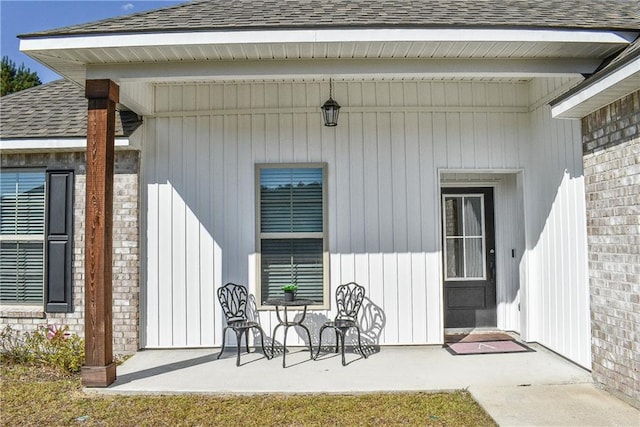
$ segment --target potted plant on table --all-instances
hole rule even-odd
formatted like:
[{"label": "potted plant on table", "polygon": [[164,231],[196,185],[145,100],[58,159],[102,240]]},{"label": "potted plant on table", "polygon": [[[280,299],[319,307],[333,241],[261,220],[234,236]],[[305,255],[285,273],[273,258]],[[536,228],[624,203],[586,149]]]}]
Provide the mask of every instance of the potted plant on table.
[{"label": "potted plant on table", "polygon": [[287,301],[293,301],[295,298],[295,294],[298,289],[298,286],[294,284],[288,284],[281,287],[281,288],[284,292],[284,300]]}]

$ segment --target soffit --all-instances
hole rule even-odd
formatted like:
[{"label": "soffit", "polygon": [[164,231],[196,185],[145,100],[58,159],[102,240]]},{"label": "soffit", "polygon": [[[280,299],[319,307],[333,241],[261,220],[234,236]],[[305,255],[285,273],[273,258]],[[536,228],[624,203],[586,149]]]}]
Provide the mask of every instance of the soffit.
[{"label": "soffit", "polygon": [[396,41],[385,42],[377,41],[311,43],[307,42],[198,44],[182,45],[132,46],[98,47],[26,50],[27,54],[44,58],[57,58],[62,61],[69,61],[85,64],[135,63],[190,61],[310,59],[383,59],[406,58],[479,58],[511,59],[516,58],[605,58],[615,53],[625,46],[625,42],[621,40],[617,43],[610,42],[508,41]]},{"label": "soffit", "polygon": [[581,118],[623,97],[640,89],[640,37],[638,39],[606,66],[586,80],[558,98],[551,102],[553,116],[564,118]]},{"label": "soffit", "polygon": [[580,119],[610,104],[619,99],[639,90],[640,88],[640,71],[622,81],[613,84],[605,90],[601,91],[590,96],[585,96],[583,101],[561,113],[553,113],[554,117],[563,118],[573,118]]},{"label": "soffit", "polygon": [[[347,31],[311,31],[205,33],[123,36],[89,36],[22,40],[21,49],[30,56],[72,80],[83,82],[88,67],[115,65],[170,64],[208,63],[213,67],[223,63],[233,62],[251,67],[254,61],[282,61],[285,75],[288,61],[339,60],[360,60],[377,61],[422,59],[491,60],[593,60],[595,64],[623,49],[635,35],[604,32],[534,31],[506,30],[468,30],[402,30],[390,32],[385,30]],[[580,67],[575,68],[574,73],[592,72],[595,68],[586,70]],[[269,39],[279,39],[275,43]]]}]

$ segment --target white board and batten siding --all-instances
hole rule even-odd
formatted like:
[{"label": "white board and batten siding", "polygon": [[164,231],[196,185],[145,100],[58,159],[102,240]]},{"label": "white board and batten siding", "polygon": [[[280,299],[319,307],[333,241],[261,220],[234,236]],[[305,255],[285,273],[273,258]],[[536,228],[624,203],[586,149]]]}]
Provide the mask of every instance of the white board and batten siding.
[{"label": "white board and batten siding", "polygon": [[531,118],[532,126],[530,164],[525,187],[525,211],[528,240],[526,245],[530,260],[527,281],[532,284],[527,290],[527,335],[531,340],[539,342],[585,367],[591,369],[591,352],[590,348],[591,332],[590,323],[585,199],[580,120],[557,120],[551,118],[550,108],[546,103],[551,95],[558,93],[567,82],[561,79],[534,79],[530,88],[530,96],[534,107]]},{"label": "white board and batten siding", "polygon": [[[530,286],[526,297],[533,303],[524,319],[517,310],[517,285],[504,285],[505,299],[512,300],[501,316],[504,329],[518,330],[521,319],[531,323],[527,331],[533,338],[554,340],[535,316],[562,306],[540,306],[561,283],[543,284],[531,269],[543,271],[556,281],[567,280],[573,287],[578,279],[551,262],[545,251],[571,249],[577,262],[583,258],[579,224],[559,230],[561,223],[548,230],[539,219],[544,213],[560,223],[570,210],[580,213],[578,165],[574,128],[569,122],[553,123],[554,140],[541,142],[543,125],[538,110],[530,111],[533,82],[414,81],[335,82],[334,96],[343,106],[337,128],[323,127],[319,107],[327,96],[327,82],[261,82],[170,85],[155,86],[155,116],[146,118],[143,160],[145,238],[143,345],[148,348],[220,346],[223,321],[214,290],[228,281],[248,284],[251,294],[256,291],[254,167],[256,163],[326,162],[328,174],[328,231],[331,295],[338,284],[356,280],[365,286],[369,300],[384,312],[384,326],[376,344],[438,344],[443,340],[439,185],[441,171],[505,172],[501,185],[503,210],[511,203],[530,211],[503,228],[504,247],[516,245],[519,237],[507,236],[512,229],[526,229],[526,243],[520,243],[523,252],[533,251],[535,256],[520,253],[519,266],[502,266]],[[269,336],[276,320],[272,311],[259,311],[260,319]],[[566,179],[558,179],[554,188],[546,172],[571,171]],[[558,154],[547,167],[547,146]],[[331,315],[331,311],[322,311],[311,317]],[[524,198],[515,193],[524,189]]]}]

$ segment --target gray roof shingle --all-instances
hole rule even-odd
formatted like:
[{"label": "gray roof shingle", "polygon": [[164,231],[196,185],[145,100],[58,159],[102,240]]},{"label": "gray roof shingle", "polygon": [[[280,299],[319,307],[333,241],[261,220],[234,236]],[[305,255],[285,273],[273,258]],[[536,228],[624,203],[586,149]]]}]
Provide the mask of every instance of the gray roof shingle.
[{"label": "gray roof shingle", "polygon": [[618,67],[624,62],[625,63],[636,58],[640,56],[640,36],[635,41],[625,48],[620,54],[613,58],[611,62],[606,65],[603,70]]},{"label": "gray roof shingle", "polygon": [[[69,80],[59,80],[45,84],[4,96],[0,100],[0,138],[4,139],[23,138],[59,138],[86,137],[87,113],[88,102],[84,95],[84,89]],[[135,113],[128,111],[121,111],[116,116],[116,136],[128,136],[140,125],[140,120]]]},{"label": "gray roof shingle", "polygon": [[126,33],[217,30],[223,29],[373,27],[449,27],[556,28],[606,29],[613,30],[640,30],[640,5],[638,0],[617,0],[613,1],[597,0],[333,0],[325,3],[309,0],[195,0],[187,3],[150,11],[20,36],[26,38],[30,37],[106,33]]}]

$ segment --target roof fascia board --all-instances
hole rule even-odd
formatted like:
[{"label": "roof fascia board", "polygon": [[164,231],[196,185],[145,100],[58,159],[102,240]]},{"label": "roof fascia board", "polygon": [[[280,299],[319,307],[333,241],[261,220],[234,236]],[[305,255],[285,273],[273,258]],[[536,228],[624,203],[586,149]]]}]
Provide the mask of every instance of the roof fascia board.
[{"label": "roof fascia board", "polygon": [[83,49],[118,47],[149,47],[193,45],[286,43],[374,42],[399,42],[414,41],[437,42],[496,42],[505,41],[528,42],[591,43],[618,44],[628,44],[637,34],[633,33],[606,31],[566,30],[483,29],[435,29],[366,29],[294,30],[175,32],[135,34],[60,36],[37,38],[23,38],[20,42],[20,50],[24,52],[46,50]]},{"label": "roof fascia board", "polygon": [[107,78],[117,81],[166,82],[206,80],[317,77],[333,76],[339,78],[375,76],[466,77],[504,77],[525,78],[559,76],[587,73],[591,73],[599,66],[600,61],[596,59],[406,59],[327,59],[305,60],[219,61],[212,62],[204,61],[166,63],[161,66],[154,63],[87,65],[86,79],[98,79]]},{"label": "roof fascia board", "polygon": [[[4,151],[7,150],[58,150],[81,149],[86,149],[87,142],[86,138],[10,138],[6,139],[0,139],[0,150]],[[131,146],[129,138],[116,137],[115,140],[115,147],[120,148],[126,148]]]},{"label": "roof fascia board", "polygon": [[640,57],[636,57],[634,60],[619,68],[613,72],[594,82],[588,85],[581,90],[553,105],[551,109],[552,117],[567,118],[579,118],[571,110],[586,102],[627,79],[631,78],[635,75],[640,74]]}]

